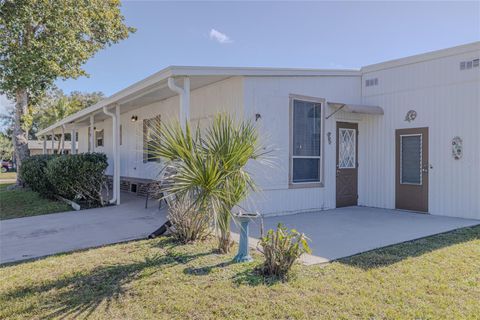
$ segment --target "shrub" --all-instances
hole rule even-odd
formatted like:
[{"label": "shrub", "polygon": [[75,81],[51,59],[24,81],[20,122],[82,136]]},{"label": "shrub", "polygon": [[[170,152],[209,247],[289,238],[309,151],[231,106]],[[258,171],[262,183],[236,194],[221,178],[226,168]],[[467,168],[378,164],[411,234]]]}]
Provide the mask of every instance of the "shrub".
[{"label": "shrub", "polygon": [[105,184],[105,171],[108,165],[106,154],[96,153],[83,153],[85,154],[65,155],[56,157],[48,161],[46,172],[47,177],[54,189],[55,193],[70,200],[81,201],[85,201],[89,205],[104,205],[101,193],[103,185]]},{"label": "shrub", "polygon": [[304,253],[310,253],[311,251],[307,242],[307,237],[293,229],[289,231],[284,225],[278,223],[277,230],[270,229],[265,236],[260,239],[260,244],[262,248],[262,252],[265,257],[265,261],[261,269],[262,274],[275,277],[285,280],[295,261]]},{"label": "shrub", "polygon": [[54,193],[54,188],[48,179],[46,173],[47,163],[51,160],[57,157],[56,155],[35,155],[27,158],[23,160],[19,173],[21,181],[33,190],[39,193],[44,196],[51,197]]},{"label": "shrub", "polygon": [[168,218],[172,225],[170,229],[172,236],[182,243],[188,243],[200,240],[204,240],[210,233],[209,223],[210,217],[207,212],[198,208],[191,196],[184,196],[184,197],[172,200],[170,204]]},{"label": "shrub", "polygon": [[257,129],[253,123],[247,121],[243,122],[237,122],[227,115],[218,115],[204,131],[199,130],[192,132],[188,122],[183,131],[179,123],[167,125],[154,121],[152,136],[156,138],[147,147],[153,159],[162,159],[175,168],[176,173],[173,178],[173,182],[166,190],[169,194],[180,196],[188,193],[195,194],[198,205],[208,211],[217,234],[219,252],[228,253],[233,245],[230,233],[232,209],[247,197],[249,192],[257,190],[254,180],[246,168],[248,162],[261,160],[268,151],[262,147]]}]

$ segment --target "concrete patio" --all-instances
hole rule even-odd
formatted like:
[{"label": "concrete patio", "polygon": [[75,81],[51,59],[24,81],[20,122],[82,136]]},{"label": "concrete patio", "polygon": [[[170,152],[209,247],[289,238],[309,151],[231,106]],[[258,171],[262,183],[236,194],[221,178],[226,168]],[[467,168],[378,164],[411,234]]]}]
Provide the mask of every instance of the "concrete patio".
[{"label": "concrete patio", "polygon": [[[307,235],[311,240],[310,244],[313,255],[320,257],[319,262],[325,262],[361,253],[367,251],[445,232],[464,227],[472,226],[480,224],[480,220],[475,220],[438,216],[397,210],[393,210],[365,207],[348,207],[337,209],[283,216],[277,216],[264,218],[264,230],[275,228],[280,221],[289,228],[293,228]],[[250,237],[259,237],[259,222],[255,222],[250,229]]]},{"label": "concrete patio", "polygon": [[[166,209],[159,210],[157,201],[150,201],[148,210],[144,208],[145,199],[129,194],[122,194],[122,205],[60,213],[0,221],[0,263],[12,262],[66,252],[144,238],[166,221]],[[350,207],[338,209],[285,216],[268,217],[264,219],[265,230],[276,227],[279,222],[306,234],[311,240],[313,255],[306,257],[306,264],[322,263],[374,249],[464,227],[480,224],[480,220],[472,220],[435,216],[401,211],[359,207]],[[259,221],[251,224],[250,236],[259,237]],[[238,227],[234,226],[233,231],[238,233]],[[238,234],[233,234],[234,239],[238,239]],[[257,241],[252,240],[252,245]]]},{"label": "concrete patio", "polygon": [[115,243],[144,238],[166,221],[166,209],[158,210],[158,203],[150,200],[148,209],[144,209],[145,199],[126,193],[122,195],[122,204],[118,206],[112,206],[78,211],[74,211],[0,221],[0,263],[5,263],[40,257],[63,252],[67,252]]}]

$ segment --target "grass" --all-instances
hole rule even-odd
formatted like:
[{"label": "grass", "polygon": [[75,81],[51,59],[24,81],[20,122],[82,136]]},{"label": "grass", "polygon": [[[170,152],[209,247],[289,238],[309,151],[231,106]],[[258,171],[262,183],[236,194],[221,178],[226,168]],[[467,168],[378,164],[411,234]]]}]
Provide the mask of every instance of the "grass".
[{"label": "grass", "polygon": [[4,173],[0,172],[0,180],[7,179],[16,179],[16,172],[8,172]]},{"label": "grass", "polygon": [[71,210],[70,206],[62,202],[42,198],[38,193],[26,190],[7,190],[7,187],[13,184],[4,183],[0,183],[0,220],[16,218],[39,215],[51,213],[67,211]]},{"label": "grass", "polygon": [[216,244],[210,241],[192,245],[177,245],[168,238],[132,242],[50,257],[34,261],[0,267],[0,319],[81,318],[104,319],[329,319],[478,319],[480,306],[480,225],[366,253],[323,266],[308,266],[296,265],[292,279],[285,283],[265,280],[251,271],[261,263],[261,257],[254,254],[255,262],[243,264],[230,264],[233,255],[219,255],[212,251]]}]

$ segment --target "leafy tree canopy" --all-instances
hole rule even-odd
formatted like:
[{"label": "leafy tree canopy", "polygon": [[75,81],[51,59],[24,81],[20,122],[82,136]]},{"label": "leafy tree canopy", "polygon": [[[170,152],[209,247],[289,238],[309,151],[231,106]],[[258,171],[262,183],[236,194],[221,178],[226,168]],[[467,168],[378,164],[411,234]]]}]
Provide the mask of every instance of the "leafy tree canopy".
[{"label": "leafy tree canopy", "polygon": [[0,159],[5,160],[12,160],[13,158],[13,145],[10,137],[4,133],[0,132]]},{"label": "leafy tree canopy", "polygon": [[36,97],[52,86],[56,78],[75,78],[88,74],[80,67],[99,50],[111,44],[126,38],[135,30],[123,24],[124,18],[120,12],[120,0],[90,0],[86,1],[70,0],[0,0],[0,93],[5,93],[10,99],[14,99],[17,89],[26,89],[30,100]]},{"label": "leafy tree canopy", "polygon": [[33,113],[32,126],[30,131],[30,135],[33,136],[40,130],[45,128],[55,123],[68,116],[94,104],[101,100],[105,97],[102,92],[84,93],[78,91],[74,91],[67,95],[60,89],[55,88],[47,92],[39,101]]},{"label": "leafy tree canopy", "polygon": [[[101,92],[95,92],[89,93],[74,91],[69,94],[65,94],[61,89],[55,87],[45,93],[37,102],[37,106],[33,111],[32,120],[32,124],[28,135],[30,139],[36,139],[36,134],[39,130],[43,129],[68,116],[92,105],[105,98],[105,95]],[[0,114],[0,124],[4,127],[3,132],[11,141],[11,135],[14,122],[14,117],[13,110],[8,109],[6,113]]]}]

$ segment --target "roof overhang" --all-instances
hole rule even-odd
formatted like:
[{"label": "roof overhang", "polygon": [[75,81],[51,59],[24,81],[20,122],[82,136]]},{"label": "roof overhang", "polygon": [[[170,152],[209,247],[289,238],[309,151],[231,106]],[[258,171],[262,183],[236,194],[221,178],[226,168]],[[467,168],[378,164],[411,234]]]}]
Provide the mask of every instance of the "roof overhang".
[{"label": "roof overhang", "polygon": [[104,106],[109,107],[119,104],[121,114],[158,101],[165,100],[177,94],[169,89],[167,83],[169,77],[189,77],[191,90],[194,90],[204,86],[236,76],[257,77],[303,77],[326,76],[353,76],[358,77],[362,74],[357,70],[302,69],[284,68],[246,68],[224,67],[202,67],[180,66],[170,66],[130,86],[95,104],[67,117],[56,123],[38,132],[38,136],[48,134],[64,125],[69,128],[78,127],[88,125],[90,116],[95,115],[95,121],[101,121],[107,118],[104,114],[102,110]]},{"label": "roof overhang", "polygon": [[333,115],[341,110],[341,111],[351,113],[365,114],[376,115],[383,115],[384,111],[382,107],[374,105],[352,104],[343,103],[335,102],[327,102],[329,106],[335,109],[336,110],[325,118],[327,119],[329,118]]}]

